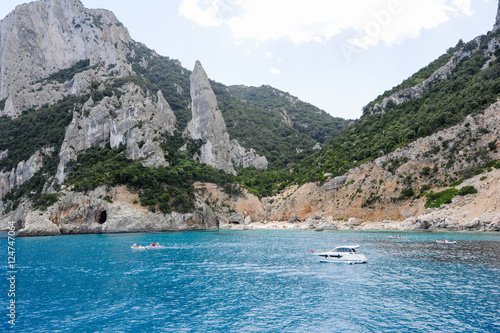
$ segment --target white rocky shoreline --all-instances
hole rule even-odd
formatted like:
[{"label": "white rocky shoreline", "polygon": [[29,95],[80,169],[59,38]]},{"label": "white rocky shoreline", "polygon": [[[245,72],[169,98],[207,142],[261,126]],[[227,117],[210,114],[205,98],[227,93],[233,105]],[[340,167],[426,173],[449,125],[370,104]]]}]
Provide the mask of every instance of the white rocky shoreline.
[{"label": "white rocky shoreline", "polygon": [[368,231],[391,231],[402,232],[406,231],[451,232],[500,232],[500,220],[498,216],[494,220],[485,215],[482,219],[476,218],[468,222],[456,223],[451,223],[445,219],[438,217],[434,217],[430,214],[415,218],[402,221],[387,220],[379,221],[363,221],[353,218],[346,220],[335,220],[331,217],[309,218],[299,221],[263,221],[237,223],[219,222],[218,228],[215,224],[201,226],[199,216],[193,224],[193,214],[187,214],[171,217],[163,224],[156,220],[154,225],[148,222],[141,225],[140,221],[137,216],[119,221],[110,221],[109,226],[103,226],[85,227],[81,225],[77,228],[60,227],[48,220],[46,216],[41,215],[39,219],[29,215],[27,224],[17,232],[17,236],[21,237],[42,236],[52,236],[72,234],[95,234],[118,233],[166,232],[187,231],[214,230],[260,230],[264,229],[277,230],[310,230],[319,231],[334,230],[345,231],[349,230]]},{"label": "white rocky shoreline", "polygon": [[221,224],[220,229],[237,230],[268,229],[292,229],[321,231],[326,230],[342,230],[387,231],[464,231],[491,232],[496,232],[500,231],[500,217],[497,216],[495,220],[486,215],[482,218],[475,218],[470,221],[466,222],[465,221],[452,223],[447,219],[430,214],[415,218],[410,218],[403,221],[388,220],[378,221],[363,221],[353,218],[346,220],[335,220],[331,217],[317,219],[313,218],[309,218],[302,221],[279,221],[253,222],[241,224],[227,223]]}]

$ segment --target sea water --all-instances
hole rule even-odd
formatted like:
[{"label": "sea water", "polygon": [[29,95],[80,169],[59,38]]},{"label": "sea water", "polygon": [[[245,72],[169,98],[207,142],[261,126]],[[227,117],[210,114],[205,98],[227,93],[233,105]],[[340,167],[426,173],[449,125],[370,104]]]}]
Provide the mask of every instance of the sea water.
[{"label": "sea water", "polygon": [[[16,238],[16,326],[8,324],[8,304],[7,255],[0,257],[2,270],[5,275],[0,284],[1,304],[0,331],[31,332],[500,332],[500,235],[489,233],[400,233],[405,239],[391,240],[386,232],[365,232],[265,230],[134,234],[80,235],[22,238]],[[310,250],[327,250],[335,246],[361,244],[359,251],[368,258],[368,264],[320,263]],[[158,241],[165,249],[134,251],[129,247],[134,243],[146,245]],[[457,240],[457,245],[439,245],[434,241],[443,238]],[[7,239],[3,238],[2,252],[7,253]]]}]

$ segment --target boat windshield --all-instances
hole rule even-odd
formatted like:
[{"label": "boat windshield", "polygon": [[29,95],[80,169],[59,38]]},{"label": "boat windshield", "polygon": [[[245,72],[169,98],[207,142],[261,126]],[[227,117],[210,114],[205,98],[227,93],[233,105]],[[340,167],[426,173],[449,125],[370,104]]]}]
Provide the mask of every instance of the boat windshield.
[{"label": "boat windshield", "polygon": [[355,249],[351,248],[343,247],[339,247],[341,248],[336,248],[331,251],[340,252],[356,252]]}]

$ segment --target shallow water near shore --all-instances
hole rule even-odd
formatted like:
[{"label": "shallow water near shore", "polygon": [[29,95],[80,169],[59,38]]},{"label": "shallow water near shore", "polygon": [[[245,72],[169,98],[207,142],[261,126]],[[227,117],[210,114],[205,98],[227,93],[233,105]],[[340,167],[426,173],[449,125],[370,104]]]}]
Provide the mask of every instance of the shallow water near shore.
[{"label": "shallow water near shore", "polygon": [[[6,315],[8,285],[6,279],[1,279],[2,311],[0,331],[37,332],[126,332],[132,331],[187,332],[378,332],[495,332],[500,331],[500,233],[397,233],[407,238],[392,240],[387,237],[395,233],[379,232],[276,230],[259,230],[132,234],[80,235],[49,237],[16,238],[17,275],[16,280],[16,324],[13,331]],[[369,259],[367,264],[353,265],[335,263],[321,264],[310,250],[327,250],[337,245],[361,244],[360,251]],[[129,248],[134,243],[146,245],[156,241],[167,247],[160,250],[133,251]],[[435,241],[444,238],[456,240],[458,245],[438,245]],[[7,272],[7,256],[1,263],[3,273]],[[2,243],[7,249],[7,240],[2,238]]]}]

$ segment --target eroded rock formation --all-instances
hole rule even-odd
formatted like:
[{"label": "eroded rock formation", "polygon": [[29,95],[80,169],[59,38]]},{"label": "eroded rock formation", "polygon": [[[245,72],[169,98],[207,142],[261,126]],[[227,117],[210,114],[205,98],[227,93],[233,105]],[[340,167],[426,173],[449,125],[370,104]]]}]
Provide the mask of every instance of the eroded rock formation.
[{"label": "eroded rock formation", "polygon": [[188,124],[186,132],[189,137],[196,140],[202,140],[202,144],[198,158],[202,162],[229,173],[236,174],[233,163],[239,166],[253,166],[257,168],[267,168],[268,163],[266,158],[257,155],[253,149],[247,151],[235,140],[230,140],[222,114],[218,107],[216,96],[212,89],[207,75],[200,62],[196,61],[191,77],[192,120]]}]

